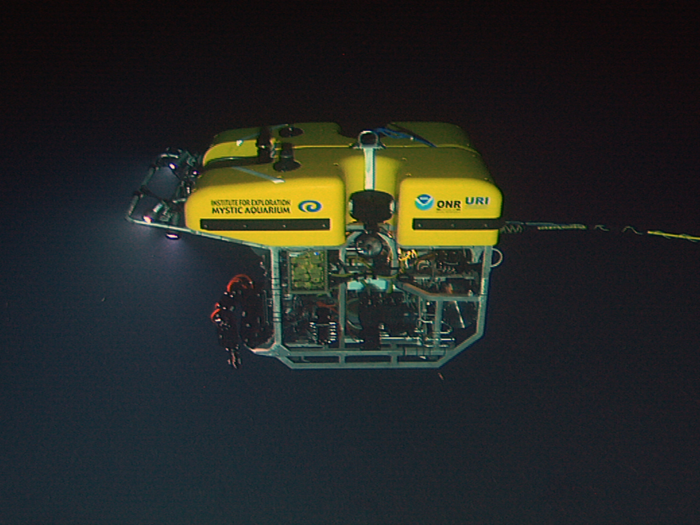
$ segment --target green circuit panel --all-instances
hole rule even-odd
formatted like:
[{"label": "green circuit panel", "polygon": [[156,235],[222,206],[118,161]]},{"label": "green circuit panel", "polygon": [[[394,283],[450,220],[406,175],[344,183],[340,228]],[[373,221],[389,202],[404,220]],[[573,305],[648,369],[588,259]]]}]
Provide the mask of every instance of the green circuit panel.
[{"label": "green circuit panel", "polygon": [[328,271],[326,251],[311,250],[302,252],[288,252],[288,267],[289,273],[288,277],[289,287],[289,292],[297,294],[320,294],[328,292]]}]

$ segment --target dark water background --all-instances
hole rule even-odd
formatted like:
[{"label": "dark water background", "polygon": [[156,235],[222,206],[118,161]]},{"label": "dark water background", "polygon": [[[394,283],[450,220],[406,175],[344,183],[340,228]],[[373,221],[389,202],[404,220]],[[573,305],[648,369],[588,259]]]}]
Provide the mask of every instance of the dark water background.
[{"label": "dark water background", "polygon": [[0,234],[0,524],[349,524],[696,523],[700,520],[698,272],[699,244],[656,237],[599,233],[544,233],[502,236],[505,263],[494,271],[485,339],[439,371],[404,371],[292,372],[277,361],[244,355],[244,369],[230,373],[207,316],[230,276],[254,264],[246,250],[194,237],[168,243],[160,233],[125,223],[122,214],[153,157],[170,145],[202,151],[213,134],[225,129],[271,123],[333,120],[353,131],[397,120],[450,121],[468,130],[507,198],[506,219],[600,223],[699,235],[700,43],[695,9],[665,4],[664,9],[525,11],[499,5],[486,9],[436,2],[395,9],[359,4],[323,8],[314,3],[256,3],[245,9],[215,5],[156,8],[107,2],[91,6],[12,8],[2,23],[2,230]]}]

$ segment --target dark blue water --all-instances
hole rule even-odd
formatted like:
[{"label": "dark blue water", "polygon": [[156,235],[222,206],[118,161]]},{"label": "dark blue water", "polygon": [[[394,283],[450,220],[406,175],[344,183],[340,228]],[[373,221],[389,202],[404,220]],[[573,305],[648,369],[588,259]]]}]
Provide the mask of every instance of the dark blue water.
[{"label": "dark blue water", "polygon": [[647,236],[555,232],[502,236],[505,263],[494,271],[485,339],[438,372],[409,371],[293,372],[274,360],[244,355],[244,368],[232,374],[207,316],[230,277],[255,263],[245,249],[189,236],[173,244],[156,231],[128,224],[122,217],[152,158],[169,145],[202,150],[211,136],[223,129],[289,121],[333,120],[354,131],[396,120],[446,120],[470,132],[507,198],[506,219],[601,223],[698,235],[698,49],[691,12],[650,10],[561,13],[455,11],[439,4],[406,14],[380,11],[251,8],[247,11],[188,8],[187,12],[107,7],[32,13],[12,17],[4,34],[6,62],[2,219],[0,370],[0,524],[119,524],[692,523],[700,520],[699,429],[698,243]]}]

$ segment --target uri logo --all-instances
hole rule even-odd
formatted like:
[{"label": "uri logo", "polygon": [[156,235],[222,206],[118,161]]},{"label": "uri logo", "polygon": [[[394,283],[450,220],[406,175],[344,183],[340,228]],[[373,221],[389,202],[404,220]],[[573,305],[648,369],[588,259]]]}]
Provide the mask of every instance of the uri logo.
[{"label": "uri logo", "polygon": [[423,211],[428,210],[434,205],[434,199],[431,195],[423,194],[416,197],[415,204],[418,209]]},{"label": "uri logo", "polygon": [[321,210],[322,206],[320,202],[313,200],[306,200],[299,203],[298,207],[301,211],[306,212],[317,212]]}]

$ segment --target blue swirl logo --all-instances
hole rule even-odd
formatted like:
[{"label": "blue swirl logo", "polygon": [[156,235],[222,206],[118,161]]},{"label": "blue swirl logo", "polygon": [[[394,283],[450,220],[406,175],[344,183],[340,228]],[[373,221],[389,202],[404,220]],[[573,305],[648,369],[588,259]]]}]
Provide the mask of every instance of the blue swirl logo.
[{"label": "blue swirl logo", "polygon": [[299,203],[298,208],[303,212],[310,212],[312,213],[320,211],[323,205],[319,202],[314,200],[306,200]]},{"label": "blue swirl logo", "polygon": [[431,195],[425,194],[417,196],[415,201],[415,205],[418,209],[423,211],[428,210],[434,205],[434,199]]}]

